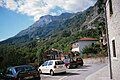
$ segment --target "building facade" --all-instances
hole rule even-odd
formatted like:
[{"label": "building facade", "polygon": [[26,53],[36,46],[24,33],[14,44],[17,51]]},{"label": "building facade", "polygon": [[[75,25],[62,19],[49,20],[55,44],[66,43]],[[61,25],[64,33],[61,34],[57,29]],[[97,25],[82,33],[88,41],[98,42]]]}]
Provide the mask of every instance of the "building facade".
[{"label": "building facade", "polygon": [[53,48],[51,49],[50,49],[44,52],[43,57],[44,61],[49,60],[60,60],[61,58],[61,52],[58,50]]},{"label": "building facade", "polygon": [[72,46],[72,52],[79,52],[80,53],[84,47],[85,48],[87,46],[94,44],[97,42],[97,39],[93,38],[82,38],[78,41],[73,43]]},{"label": "building facade", "polygon": [[113,80],[120,80],[120,0],[107,0],[106,3],[106,9],[107,23],[108,31],[109,41],[110,49],[111,61],[112,75]]}]

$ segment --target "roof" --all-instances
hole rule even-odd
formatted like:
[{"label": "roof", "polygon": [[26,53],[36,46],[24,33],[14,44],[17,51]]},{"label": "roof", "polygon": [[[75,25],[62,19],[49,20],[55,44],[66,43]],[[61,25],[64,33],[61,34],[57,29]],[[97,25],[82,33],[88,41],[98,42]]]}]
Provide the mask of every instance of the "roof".
[{"label": "roof", "polygon": [[96,41],[98,39],[94,38],[81,38],[80,41]]},{"label": "roof", "polygon": [[73,42],[70,44],[73,44],[80,41],[97,41],[99,40],[95,38],[91,38],[83,37],[85,38],[80,38],[80,39]]},{"label": "roof", "polygon": [[21,67],[32,66],[30,65],[18,65],[20,66],[16,66],[8,67],[9,68],[14,68]]},{"label": "roof", "polygon": [[46,60],[49,61],[62,61],[60,60]]}]

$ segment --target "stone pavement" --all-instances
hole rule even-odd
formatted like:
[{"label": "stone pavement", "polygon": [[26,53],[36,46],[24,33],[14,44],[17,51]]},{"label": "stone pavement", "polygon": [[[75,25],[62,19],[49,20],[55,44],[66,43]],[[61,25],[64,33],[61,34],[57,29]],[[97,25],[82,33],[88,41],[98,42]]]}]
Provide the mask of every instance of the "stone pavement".
[{"label": "stone pavement", "polygon": [[111,80],[113,79],[110,79],[109,68],[108,64],[107,66],[106,66],[94,73],[88,76],[85,80]]}]

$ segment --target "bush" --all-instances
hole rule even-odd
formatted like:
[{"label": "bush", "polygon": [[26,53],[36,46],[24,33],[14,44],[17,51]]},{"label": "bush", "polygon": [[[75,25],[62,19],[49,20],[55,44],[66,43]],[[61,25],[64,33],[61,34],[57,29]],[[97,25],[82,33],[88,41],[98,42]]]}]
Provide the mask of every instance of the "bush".
[{"label": "bush", "polygon": [[86,55],[87,57],[96,56],[94,55],[99,54],[100,50],[101,52],[100,45],[99,44],[95,44],[93,45],[94,44],[87,46],[84,48],[83,49],[81,52],[81,54]]}]

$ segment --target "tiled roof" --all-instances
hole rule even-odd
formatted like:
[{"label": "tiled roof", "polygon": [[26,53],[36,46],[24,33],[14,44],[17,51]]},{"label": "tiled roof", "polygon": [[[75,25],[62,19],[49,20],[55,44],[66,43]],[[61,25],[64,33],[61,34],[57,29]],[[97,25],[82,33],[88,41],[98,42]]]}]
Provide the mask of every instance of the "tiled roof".
[{"label": "tiled roof", "polygon": [[80,41],[96,41],[98,39],[94,38],[81,38]]}]

